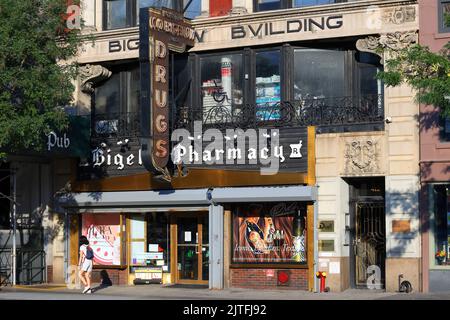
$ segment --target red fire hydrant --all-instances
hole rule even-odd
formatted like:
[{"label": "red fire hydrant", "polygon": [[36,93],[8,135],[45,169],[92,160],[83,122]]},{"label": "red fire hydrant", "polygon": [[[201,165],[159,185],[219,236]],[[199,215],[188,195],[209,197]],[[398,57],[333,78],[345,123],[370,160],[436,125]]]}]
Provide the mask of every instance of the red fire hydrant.
[{"label": "red fire hydrant", "polygon": [[327,291],[325,287],[325,280],[327,275],[326,272],[324,272],[320,271],[316,273],[317,278],[321,279],[320,280],[320,293],[325,292]]}]

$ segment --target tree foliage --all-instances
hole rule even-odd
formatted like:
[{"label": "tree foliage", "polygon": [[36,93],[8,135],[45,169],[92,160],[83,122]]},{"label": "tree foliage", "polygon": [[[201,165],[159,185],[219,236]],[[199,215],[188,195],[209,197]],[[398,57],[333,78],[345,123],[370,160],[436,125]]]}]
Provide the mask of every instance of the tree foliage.
[{"label": "tree foliage", "polygon": [[[72,81],[76,76],[76,62],[67,63],[77,54],[78,49],[82,42],[81,30],[74,29],[68,30],[65,19],[68,4],[68,0],[0,0],[0,157],[17,152],[30,151],[42,151],[45,141],[45,134],[53,130],[64,130],[68,124],[68,120],[63,108],[71,103],[74,90]],[[76,5],[76,0],[70,2]]]},{"label": "tree foliage", "polygon": [[[450,117],[450,43],[447,43],[441,51],[437,53],[433,52],[427,47],[419,45],[415,45],[394,53],[393,58],[389,59],[385,62],[385,71],[380,73],[378,77],[384,81],[387,86],[397,86],[404,82],[408,84],[417,91],[417,102],[440,107],[441,111],[444,116]],[[450,25],[450,16],[446,18]]]}]

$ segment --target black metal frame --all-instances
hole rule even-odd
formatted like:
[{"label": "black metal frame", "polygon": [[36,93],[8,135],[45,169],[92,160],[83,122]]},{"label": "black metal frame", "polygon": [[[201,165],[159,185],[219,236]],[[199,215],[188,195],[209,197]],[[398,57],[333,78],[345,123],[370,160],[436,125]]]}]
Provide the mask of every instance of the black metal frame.
[{"label": "black metal frame", "polygon": [[[359,181],[374,181],[385,177],[375,177],[369,178],[365,178],[354,178],[346,179],[349,186],[349,201],[350,229],[349,228],[350,235],[349,252],[350,284],[350,288],[362,288],[356,284],[356,262],[354,248],[354,243],[356,236],[356,207],[357,203],[365,202],[366,203],[379,203],[385,201],[385,186],[383,192],[383,196],[361,196],[357,193],[360,189],[353,185],[354,182]],[[382,271],[382,277],[384,281],[381,285],[385,285],[385,267]],[[385,260],[386,258],[386,249],[385,251]]]},{"label": "black metal frame", "polygon": [[[189,55],[192,84],[186,104],[176,107],[177,116],[172,115],[171,128],[186,127],[186,123],[195,120],[203,120],[209,117],[216,118],[215,125],[221,127],[258,127],[270,125],[277,126],[283,125],[294,126],[314,125],[319,126],[318,133],[335,132],[368,131],[379,131],[384,130],[384,105],[383,92],[377,95],[367,96],[360,95],[359,78],[359,65],[354,56],[355,50],[344,49],[345,55],[345,75],[352,75],[345,78],[345,95],[341,97],[334,97],[322,99],[307,98],[302,101],[293,101],[294,93],[293,84],[295,76],[292,67],[295,51],[308,48],[286,44],[271,47],[259,48],[245,48],[241,50],[225,51],[200,54],[193,53]],[[203,105],[201,97],[201,58],[227,55],[242,54],[243,58],[243,95],[244,105],[238,110],[233,106],[231,112],[219,104],[207,115],[203,114]],[[256,88],[256,53],[280,50],[281,56],[280,76],[281,80],[281,100],[278,105],[284,111],[282,119],[274,121],[255,121],[255,110]],[[364,110],[361,105],[365,102],[373,105],[371,110]],[[301,110],[306,113],[301,115],[292,111]],[[307,110],[299,106],[310,106]],[[378,113],[374,113],[376,105]],[[337,109],[332,106],[343,107]],[[318,115],[319,119],[312,119]],[[203,121],[206,126],[207,121]]]},{"label": "black metal frame", "polygon": [[[126,0],[126,22],[127,20],[126,26],[114,28],[107,28],[107,9],[106,3],[114,0],[103,0],[102,13],[102,25],[103,23],[102,30],[116,30],[125,28],[136,27],[138,24],[139,13],[137,0]],[[175,6],[174,10],[181,12],[185,9],[182,6],[180,1],[174,1]]]},{"label": "black metal frame", "polygon": [[[91,96],[91,103],[92,107],[91,118],[91,138],[124,137],[137,137],[139,134],[140,116],[139,105],[136,112],[130,112],[127,108],[127,103],[129,92],[128,80],[127,79],[129,73],[133,70],[139,71],[138,65],[134,63],[116,66],[112,68],[114,73],[120,73],[119,78],[119,112],[113,113],[97,113],[96,106],[96,91]],[[99,131],[98,123],[102,121],[104,123],[105,131]],[[105,126],[112,126],[109,130]],[[140,100],[138,96],[138,104]]]}]

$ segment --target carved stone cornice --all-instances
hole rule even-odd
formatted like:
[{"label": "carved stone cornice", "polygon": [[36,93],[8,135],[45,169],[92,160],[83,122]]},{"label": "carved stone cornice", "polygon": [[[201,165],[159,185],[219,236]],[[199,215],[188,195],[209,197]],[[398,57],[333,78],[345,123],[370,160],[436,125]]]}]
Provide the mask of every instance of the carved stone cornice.
[{"label": "carved stone cornice", "polygon": [[98,83],[109,78],[113,74],[108,69],[100,65],[95,65],[87,64],[79,68],[81,84],[81,91],[88,94],[92,94],[94,91],[94,86]]},{"label": "carved stone cornice", "polygon": [[359,51],[373,53],[379,55],[382,59],[383,64],[383,51],[399,51],[408,47],[414,44],[418,43],[418,35],[416,31],[408,31],[406,32],[399,32],[383,34],[379,36],[371,36],[361,39],[356,42],[356,46]]}]

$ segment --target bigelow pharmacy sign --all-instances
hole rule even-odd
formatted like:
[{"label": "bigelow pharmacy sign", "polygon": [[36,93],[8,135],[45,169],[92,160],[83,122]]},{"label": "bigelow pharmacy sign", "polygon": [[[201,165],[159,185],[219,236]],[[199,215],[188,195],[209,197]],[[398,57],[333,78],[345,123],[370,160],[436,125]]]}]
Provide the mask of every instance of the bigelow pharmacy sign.
[{"label": "bigelow pharmacy sign", "polygon": [[140,140],[143,164],[147,170],[155,174],[156,178],[169,182],[171,181],[171,168],[169,168],[170,146],[169,118],[170,112],[169,107],[169,51],[180,53],[185,52],[187,48],[194,46],[195,32],[188,20],[184,19],[183,15],[173,10],[165,9],[143,8],[140,12],[140,46],[141,96],[140,100],[141,114],[141,131]]}]

